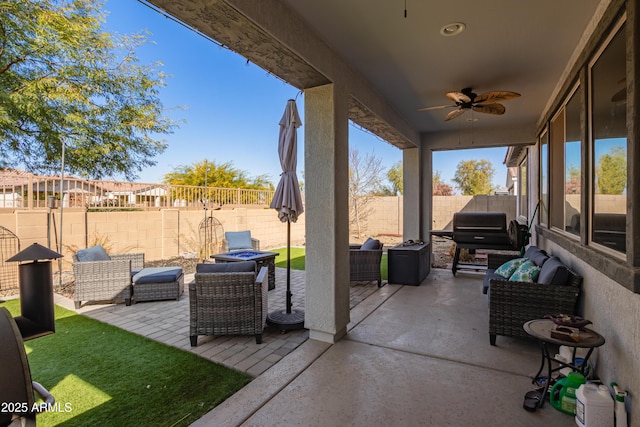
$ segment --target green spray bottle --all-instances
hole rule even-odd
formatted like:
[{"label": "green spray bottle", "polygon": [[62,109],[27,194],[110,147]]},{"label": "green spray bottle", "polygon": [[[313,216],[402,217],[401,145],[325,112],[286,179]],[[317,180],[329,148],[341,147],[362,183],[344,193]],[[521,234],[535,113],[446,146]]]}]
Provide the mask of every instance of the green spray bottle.
[{"label": "green spray bottle", "polygon": [[623,390],[614,382],[610,384],[614,391],[615,403],[615,408],[614,412],[615,418],[615,427],[628,427],[628,422],[626,408],[625,403],[627,392]]}]

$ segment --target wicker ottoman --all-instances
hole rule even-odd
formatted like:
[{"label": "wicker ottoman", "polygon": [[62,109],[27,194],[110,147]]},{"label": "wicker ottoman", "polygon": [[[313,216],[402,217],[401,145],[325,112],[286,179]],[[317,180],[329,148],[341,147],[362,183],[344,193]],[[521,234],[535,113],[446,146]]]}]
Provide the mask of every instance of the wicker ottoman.
[{"label": "wicker ottoman", "polygon": [[132,277],[132,295],[134,303],[142,301],[153,301],[174,299],[178,301],[184,290],[184,275],[181,267],[155,267],[151,268],[144,268]]}]

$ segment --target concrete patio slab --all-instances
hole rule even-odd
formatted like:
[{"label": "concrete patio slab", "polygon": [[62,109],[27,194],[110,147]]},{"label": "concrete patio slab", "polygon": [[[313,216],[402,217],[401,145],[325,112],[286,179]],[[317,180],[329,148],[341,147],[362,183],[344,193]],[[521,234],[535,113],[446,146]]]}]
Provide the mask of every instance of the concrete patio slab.
[{"label": "concrete patio slab", "polygon": [[522,408],[524,394],[533,388],[529,375],[537,370],[541,358],[536,342],[499,337],[497,347],[489,346],[487,298],[480,292],[481,276],[472,274],[453,276],[450,271],[435,269],[420,287],[387,285],[353,308],[347,337],[332,345],[309,340],[222,404],[196,422],[193,426],[278,426],[282,425],[321,426],[337,425],[368,426],[575,426],[574,418],[547,405],[532,413]]},{"label": "concrete patio slab", "polygon": [[[196,422],[193,426],[277,426],[285,424],[311,426],[343,425],[364,426],[413,425],[454,426],[466,425],[479,426],[574,426],[573,418],[554,409],[548,403],[533,414],[522,409],[523,396],[532,386],[530,376],[537,370],[540,360],[539,348],[534,341],[498,337],[497,346],[489,346],[487,301],[481,290],[481,275],[460,273],[454,277],[449,270],[434,269],[420,286],[387,285],[379,289],[375,284],[351,284],[351,319],[346,337],[334,345],[308,339],[307,330],[289,331],[286,335],[267,327],[262,345],[256,345],[252,336],[200,337],[198,347],[190,348],[188,336],[188,295],[184,295],[177,301],[146,302],[127,307],[123,304],[85,305],[79,311],[88,316],[185,350],[245,372],[255,377],[253,381]],[[285,270],[277,269],[277,288],[269,293],[269,307],[284,308]],[[304,272],[292,272],[292,289],[295,308],[304,308]],[[73,302],[56,296],[55,302],[73,310]]]}]

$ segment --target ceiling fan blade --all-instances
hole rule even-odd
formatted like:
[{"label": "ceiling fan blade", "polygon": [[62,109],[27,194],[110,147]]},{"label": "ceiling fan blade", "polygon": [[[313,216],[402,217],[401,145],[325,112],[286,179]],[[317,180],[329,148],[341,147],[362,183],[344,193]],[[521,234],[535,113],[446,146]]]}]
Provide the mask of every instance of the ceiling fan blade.
[{"label": "ceiling fan blade", "polygon": [[440,106],[424,107],[417,110],[418,111],[424,111],[440,109],[449,108],[454,108],[458,106],[456,105],[442,105]]},{"label": "ceiling fan blade", "polygon": [[502,104],[494,103],[493,104],[474,106],[472,108],[474,111],[484,113],[497,115],[501,115],[505,113],[506,109]]},{"label": "ceiling fan blade", "polygon": [[474,101],[474,105],[485,105],[492,104],[503,101],[515,98],[522,96],[518,93],[507,91],[490,91],[477,96]]},{"label": "ceiling fan blade", "polygon": [[454,110],[448,113],[445,118],[445,121],[448,121],[453,119],[463,114],[467,109],[465,109],[459,108],[461,109]]},{"label": "ceiling fan blade", "polygon": [[444,95],[446,96],[453,101],[460,104],[464,103],[468,103],[471,102],[471,98],[465,94],[461,92],[455,91],[451,92],[448,92]]}]

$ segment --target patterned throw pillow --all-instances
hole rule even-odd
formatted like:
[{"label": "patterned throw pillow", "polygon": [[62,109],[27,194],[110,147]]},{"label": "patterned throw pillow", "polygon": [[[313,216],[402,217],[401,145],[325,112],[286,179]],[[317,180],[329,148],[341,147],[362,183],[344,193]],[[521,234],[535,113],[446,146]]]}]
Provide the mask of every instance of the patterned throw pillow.
[{"label": "patterned throw pillow", "polygon": [[536,282],[537,279],[540,272],[540,267],[536,266],[532,261],[528,260],[519,266],[509,279],[509,281],[518,282]]},{"label": "patterned throw pillow", "polygon": [[525,258],[517,258],[509,261],[503,264],[497,268],[494,272],[495,273],[505,278],[510,278],[513,273],[525,262],[529,259]]}]

